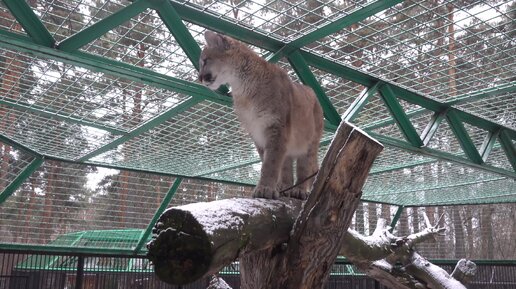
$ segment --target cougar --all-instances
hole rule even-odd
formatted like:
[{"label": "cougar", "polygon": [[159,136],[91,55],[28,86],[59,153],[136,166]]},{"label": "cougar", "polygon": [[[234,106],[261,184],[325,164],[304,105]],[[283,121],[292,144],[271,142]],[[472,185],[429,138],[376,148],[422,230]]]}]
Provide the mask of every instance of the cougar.
[{"label": "cougar", "polygon": [[[312,182],[310,178],[318,169],[318,148],[323,129],[323,116],[322,109],[312,89],[302,84],[294,83],[283,69],[266,61],[244,44],[232,38],[208,30],[205,34],[206,45],[200,54],[199,69],[199,81],[210,89],[215,90],[226,84],[230,85],[236,115],[242,126],[250,135],[256,147],[262,163],[260,180],[254,190],[253,197],[275,199],[279,197],[279,192],[288,189],[281,195],[303,199],[307,197]],[[297,185],[293,188],[293,161],[297,164]]]}]

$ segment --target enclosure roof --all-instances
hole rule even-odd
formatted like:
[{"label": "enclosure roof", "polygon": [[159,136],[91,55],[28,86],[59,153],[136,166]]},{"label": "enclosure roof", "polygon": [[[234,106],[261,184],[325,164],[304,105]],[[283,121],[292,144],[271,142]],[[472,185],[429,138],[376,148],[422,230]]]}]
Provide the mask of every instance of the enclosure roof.
[{"label": "enclosure roof", "polygon": [[283,67],[291,77],[313,87],[323,108],[326,126],[319,155],[323,156],[339,123],[346,120],[363,129],[387,147],[376,161],[364,189],[363,200],[402,205],[470,204],[516,201],[516,100],[515,1],[503,1],[225,1],[111,0],[35,1],[3,0],[0,4],[0,141],[32,156],[0,196],[0,202],[19,186],[19,179],[33,172],[45,159],[213,180],[253,186],[259,177],[260,162],[251,140],[241,128],[232,110],[232,101],[226,90],[211,91],[196,82],[199,56],[205,29],[220,32],[246,42],[266,59]]}]

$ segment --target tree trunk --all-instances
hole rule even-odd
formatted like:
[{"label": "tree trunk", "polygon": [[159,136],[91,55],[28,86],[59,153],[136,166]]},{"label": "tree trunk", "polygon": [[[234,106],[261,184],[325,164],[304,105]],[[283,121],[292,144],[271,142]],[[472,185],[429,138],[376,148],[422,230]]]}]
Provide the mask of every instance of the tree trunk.
[{"label": "tree trunk", "polygon": [[455,235],[454,233],[455,239],[455,259],[459,259],[465,256],[465,238],[461,220],[459,212],[459,207],[455,206],[451,207],[453,214],[453,224]]}]

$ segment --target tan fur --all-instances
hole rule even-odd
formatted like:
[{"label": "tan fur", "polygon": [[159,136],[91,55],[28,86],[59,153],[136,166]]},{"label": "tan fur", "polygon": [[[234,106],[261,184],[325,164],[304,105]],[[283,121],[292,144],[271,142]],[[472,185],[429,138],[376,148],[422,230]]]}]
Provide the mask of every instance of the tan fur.
[{"label": "tan fur", "polygon": [[[249,133],[255,144],[262,160],[261,176],[254,192],[254,197],[277,198],[281,189],[290,187],[293,183],[293,161],[297,160],[297,176],[298,182],[304,180],[318,170],[317,153],[323,128],[323,117],[322,110],[312,89],[306,86],[292,82],[285,71],[276,65],[267,62],[245,45],[229,37],[208,31],[204,34],[208,45],[201,52],[199,78],[204,85],[214,90],[223,84],[227,84],[231,87],[234,104],[234,111],[245,130]],[[286,195],[304,199],[312,183],[311,179],[288,191]]]}]

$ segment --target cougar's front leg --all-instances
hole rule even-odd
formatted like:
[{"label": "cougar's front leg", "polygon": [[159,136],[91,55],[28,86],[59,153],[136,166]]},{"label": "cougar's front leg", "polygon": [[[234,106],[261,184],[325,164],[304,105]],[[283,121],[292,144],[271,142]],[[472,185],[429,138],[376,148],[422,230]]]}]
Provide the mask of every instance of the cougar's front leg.
[{"label": "cougar's front leg", "polygon": [[258,198],[276,199],[279,198],[278,183],[279,175],[285,159],[286,149],[286,142],[285,135],[281,133],[281,130],[276,128],[270,127],[266,137],[267,141],[263,151],[263,157],[260,180],[254,190],[253,197]]}]

